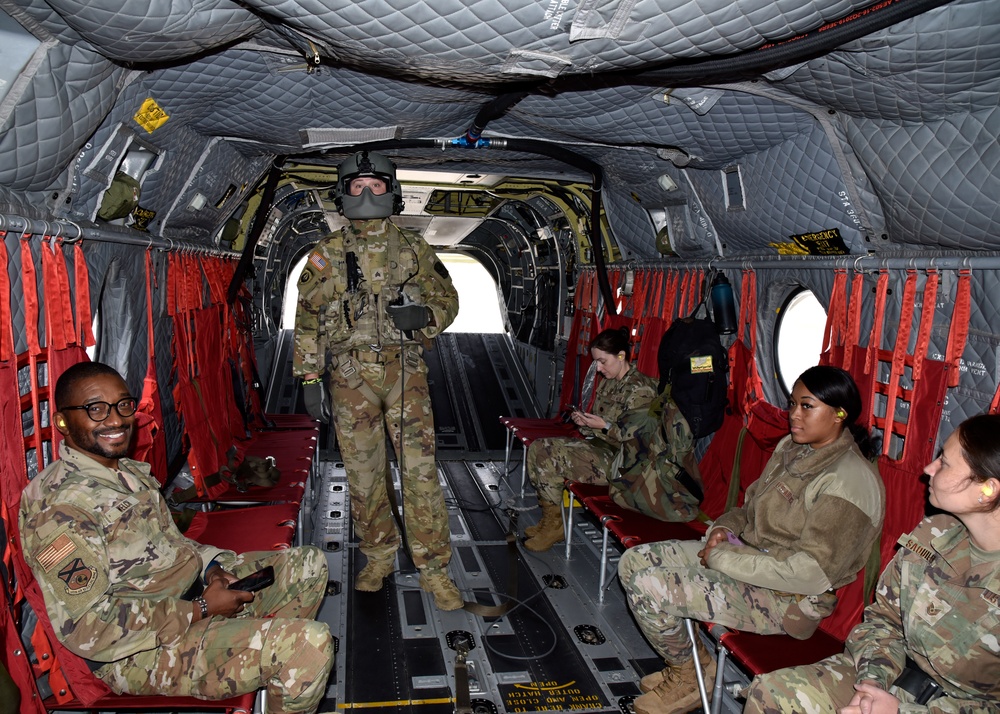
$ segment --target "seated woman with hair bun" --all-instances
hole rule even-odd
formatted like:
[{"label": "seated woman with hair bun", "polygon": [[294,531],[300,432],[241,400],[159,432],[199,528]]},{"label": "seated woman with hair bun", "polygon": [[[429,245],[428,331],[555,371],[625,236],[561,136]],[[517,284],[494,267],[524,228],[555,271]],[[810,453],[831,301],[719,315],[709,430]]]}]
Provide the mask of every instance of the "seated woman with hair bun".
[{"label": "seated woman with hair bun", "polygon": [[590,344],[591,355],[603,379],[597,388],[592,413],[575,410],[569,416],[586,438],[558,437],[538,439],[529,446],[526,458],[527,473],[538,494],[542,517],[538,525],[524,529],[529,538],[524,544],[527,549],[538,552],[545,551],[564,539],[560,502],[562,498],[564,478],[591,483],[606,483],[626,434],[620,424],[629,412],[645,411],[656,396],[658,382],[633,368],[630,362],[630,343],[628,327],[606,329],[599,333]]},{"label": "seated woman with hair bun", "polygon": [[867,607],[863,622],[848,636],[845,652],[815,664],[781,670],[757,677],[749,690],[745,712],[839,712],[843,714],[892,714],[896,712],[931,712],[994,713],[1000,711],[1000,471],[1000,415],[983,415],[966,420],[946,439],[941,455],[924,469],[929,478],[931,505],[943,512],[925,519],[913,532],[898,539],[901,547],[880,577],[875,602]]},{"label": "seated woman with hair bun", "polygon": [[[858,423],[862,400],[850,374],[836,367],[818,366],[806,370],[795,383],[789,401],[789,434],[777,446],[759,478],[747,489],[745,506],[729,510],[712,524],[703,542],[674,540],[635,546],[624,553],[618,569],[633,615],[650,644],[666,660],[666,669],[643,677],[633,709],[639,714],[660,714],[691,711],[700,702],[691,644],[686,634],[685,617],[761,634],[786,634],[799,639],[808,639],[837,603],[836,589],[853,581],[864,566],[881,530],[884,513],[884,488],[870,457],[875,453],[867,431]],[[715,662],[699,644],[700,660],[707,682],[714,678]]]}]

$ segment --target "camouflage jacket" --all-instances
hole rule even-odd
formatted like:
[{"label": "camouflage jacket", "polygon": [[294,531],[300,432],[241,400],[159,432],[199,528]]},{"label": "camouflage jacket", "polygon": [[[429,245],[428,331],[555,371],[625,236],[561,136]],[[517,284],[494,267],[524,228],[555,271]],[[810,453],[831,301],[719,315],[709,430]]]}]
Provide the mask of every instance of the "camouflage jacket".
[{"label": "camouflage jacket", "polygon": [[398,228],[388,218],[368,221],[355,221],[318,243],[310,254],[298,280],[299,294],[296,317],[293,375],[325,372],[327,355],[337,356],[353,350],[399,346],[401,336],[385,308],[402,297],[429,308],[433,316],[429,325],[402,342],[414,345],[419,337],[432,338],[447,328],[458,314],[458,296],[447,270],[430,247],[418,233]]},{"label": "camouflage jacket", "polygon": [[687,522],[697,517],[700,499],[688,486],[692,481],[701,489],[701,479],[694,453],[695,441],[692,431],[677,405],[666,395],[661,395],[644,411],[631,412],[628,418],[635,426],[626,426],[629,437],[622,445],[622,465],[618,473],[611,476],[611,496],[616,503],[664,521]]},{"label": "camouflage jacket", "polygon": [[884,488],[875,467],[859,451],[849,430],[844,429],[836,441],[819,449],[795,444],[788,435],[778,445],[759,479],[747,489],[744,507],[732,509],[718,518],[712,526],[725,528],[742,539],[746,545],[720,544],[709,553],[708,566],[743,582],[784,592],[816,595],[852,582],[867,561],[873,544],[880,534],[885,508]]},{"label": "camouflage jacket", "polygon": [[853,630],[847,641],[847,649],[858,670],[857,681],[871,680],[887,690],[901,672],[907,655],[942,687],[944,695],[926,705],[902,704],[900,712],[1000,712],[1000,559],[992,558],[973,565],[972,548],[966,528],[952,516],[943,514],[925,519],[913,532],[898,539],[901,547],[880,577],[875,602],[866,609],[864,622]]},{"label": "camouflage jacket", "polygon": [[581,427],[580,431],[586,436],[594,436],[616,446],[628,437],[623,428],[626,414],[633,411],[645,412],[657,394],[657,382],[632,366],[620,379],[602,379],[597,389],[593,406],[589,411],[603,418],[612,425],[606,434],[599,430],[593,430],[587,427]]},{"label": "camouflage jacket", "polygon": [[233,552],[203,545],[181,535],[145,463],[121,458],[117,472],[62,443],[59,458],[29,483],[23,493],[19,523],[25,557],[39,583],[55,633],[70,650],[87,659],[105,663],[163,645],[169,645],[191,625],[192,603],[180,599],[214,558],[225,568],[236,559]]}]

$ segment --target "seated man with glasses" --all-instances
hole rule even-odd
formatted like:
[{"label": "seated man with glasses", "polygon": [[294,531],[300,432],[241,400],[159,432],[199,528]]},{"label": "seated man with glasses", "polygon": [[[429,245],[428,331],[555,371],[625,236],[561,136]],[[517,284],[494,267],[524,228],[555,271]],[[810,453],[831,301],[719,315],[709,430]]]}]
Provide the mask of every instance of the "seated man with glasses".
[{"label": "seated man with glasses", "polygon": [[[137,403],[120,374],[105,364],[84,361],[67,369],[55,385],[53,422],[64,438],[58,458],[28,484],[21,500],[20,526],[24,555],[42,589],[47,612],[58,638],[70,650],[87,660],[94,673],[117,693],[191,696],[203,699],[223,699],[265,687],[268,714],[316,711],[325,693],[334,654],[328,625],[314,620],[327,586],[327,564],[323,552],[311,546],[274,552],[236,553],[194,542],[180,534],[146,464],[126,458],[134,434]],[[275,583],[255,594],[230,588],[229,584],[266,566],[274,566]]]}]

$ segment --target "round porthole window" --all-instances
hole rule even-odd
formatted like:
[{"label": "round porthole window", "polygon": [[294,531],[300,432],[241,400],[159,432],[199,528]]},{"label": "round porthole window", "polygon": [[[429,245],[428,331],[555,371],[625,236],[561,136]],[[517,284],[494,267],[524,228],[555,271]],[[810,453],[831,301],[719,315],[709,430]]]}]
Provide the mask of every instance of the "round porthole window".
[{"label": "round porthole window", "polygon": [[825,310],[816,297],[809,289],[800,287],[793,291],[786,299],[779,312],[775,327],[775,359],[780,386],[786,396],[790,393],[792,386],[799,375],[808,368],[817,365],[819,361],[827,315]]}]

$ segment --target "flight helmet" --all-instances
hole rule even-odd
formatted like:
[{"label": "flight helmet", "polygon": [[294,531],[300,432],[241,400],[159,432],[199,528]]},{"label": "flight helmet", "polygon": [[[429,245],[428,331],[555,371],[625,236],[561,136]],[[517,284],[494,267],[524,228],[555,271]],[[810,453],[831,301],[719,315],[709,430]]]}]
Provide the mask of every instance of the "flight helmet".
[{"label": "flight helmet", "polygon": [[[396,165],[384,155],[364,150],[356,153],[343,161],[338,167],[338,177],[334,193],[335,206],[346,218],[362,220],[388,217],[402,212],[403,207],[402,190],[396,176]],[[348,185],[351,180],[366,176],[373,176],[385,181],[388,189],[385,194],[375,195],[367,187],[357,196],[349,195]]]}]

